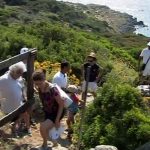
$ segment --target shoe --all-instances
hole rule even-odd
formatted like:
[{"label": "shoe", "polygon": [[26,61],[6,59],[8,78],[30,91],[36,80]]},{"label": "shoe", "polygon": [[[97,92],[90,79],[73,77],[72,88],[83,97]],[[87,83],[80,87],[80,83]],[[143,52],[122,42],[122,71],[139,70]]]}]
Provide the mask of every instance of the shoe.
[{"label": "shoe", "polygon": [[23,131],[23,133],[27,134],[31,136],[32,136],[31,128],[27,129],[26,127]]},{"label": "shoe", "polygon": [[36,124],[35,120],[31,119],[30,122],[30,123],[32,126],[36,126]]},{"label": "shoe", "polygon": [[58,144],[57,140],[52,140],[53,146],[53,147],[57,147],[58,145]]},{"label": "shoe", "polygon": [[15,138],[19,138],[20,136],[19,137],[19,132],[17,130],[12,132],[12,137]]}]

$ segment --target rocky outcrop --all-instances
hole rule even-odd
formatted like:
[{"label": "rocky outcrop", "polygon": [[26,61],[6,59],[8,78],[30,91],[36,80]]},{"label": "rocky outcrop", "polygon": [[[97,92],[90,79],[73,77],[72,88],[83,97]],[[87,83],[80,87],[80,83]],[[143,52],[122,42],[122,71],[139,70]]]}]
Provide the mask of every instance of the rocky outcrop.
[{"label": "rocky outcrop", "polygon": [[99,145],[94,148],[89,149],[91,150],[118,150],[115,146],[105,145]]},{"label": "rocky outcrop", "polygon": [[71,3],[67,3],[67,4],[72,5],[78,10],[83,11],[83,13],[90,17],[96,17],[94,18],[100,21],[106,21],[111,30],[112,31],[116,33],[131,33],[135,31],[136,30],[135,26],[144,26],[144,23],[141,21],[138,22],[136,17],[135,19],[133,16],[126,13],[122,13],[118,11],[113,10],[106,6],[93,4],[86,5],[80,4]]}]

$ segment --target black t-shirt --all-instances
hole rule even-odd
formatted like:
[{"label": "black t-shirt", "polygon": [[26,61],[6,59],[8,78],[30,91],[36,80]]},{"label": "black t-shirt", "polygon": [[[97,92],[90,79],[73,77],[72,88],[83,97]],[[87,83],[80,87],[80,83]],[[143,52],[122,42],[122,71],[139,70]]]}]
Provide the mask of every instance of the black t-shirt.
[{"label": "black t-shirt", "polygon": [[93,82],[96,81],[96,77],[98,76],[99,72],[99,68],[100,68],[98,64],[89,65],[91,64],[87,62],[87,63],[84,64],[84,78],[86,82],[87,70],[88,66],[91,66],[90,70],[89,81],[89,82]]}]

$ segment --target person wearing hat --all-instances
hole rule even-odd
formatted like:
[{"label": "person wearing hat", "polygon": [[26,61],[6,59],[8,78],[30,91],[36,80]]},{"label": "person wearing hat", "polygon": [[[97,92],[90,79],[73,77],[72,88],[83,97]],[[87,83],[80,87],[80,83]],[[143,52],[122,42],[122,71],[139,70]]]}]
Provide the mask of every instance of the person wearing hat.
[{"label": "person wearing hat", "polygon": [[88,84],[88,91],[92,93],[94,97],[96,97],[97,85],[97,81],[99,81],[99,74],[100,66],[96,63],[97,59],[96,58],[96,54],[93,52],[91,52],[87,57],[87,62],[85,63],[84,64],[82,68],[82,71],[84,80],[82,86],[82,99],[85,99],[85,93],[87,78],[87,68],[90,67],[89,79]]},{"label": "person wearing hat", "polygon": [[140,73],[142,70],[142,76],[146,77],[149,76],[150,76],[150,42],[147,43],[147,48],[144,48],[141,53],[140,55],[139,62],[139,68],[141,65],[140,66],[141,62],[142,60],[142,66],[144,66],[140,69]]}]

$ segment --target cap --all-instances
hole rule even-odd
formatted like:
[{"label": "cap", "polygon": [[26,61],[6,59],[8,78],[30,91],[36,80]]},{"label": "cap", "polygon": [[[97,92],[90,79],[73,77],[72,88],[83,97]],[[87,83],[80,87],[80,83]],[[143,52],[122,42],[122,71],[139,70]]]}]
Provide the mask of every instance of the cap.
[{"label": "cap", "polygon": [[28,48],[24,47],[25,48],[21,48],[20,53],[21,54],[28,52],[30,50]]}]

